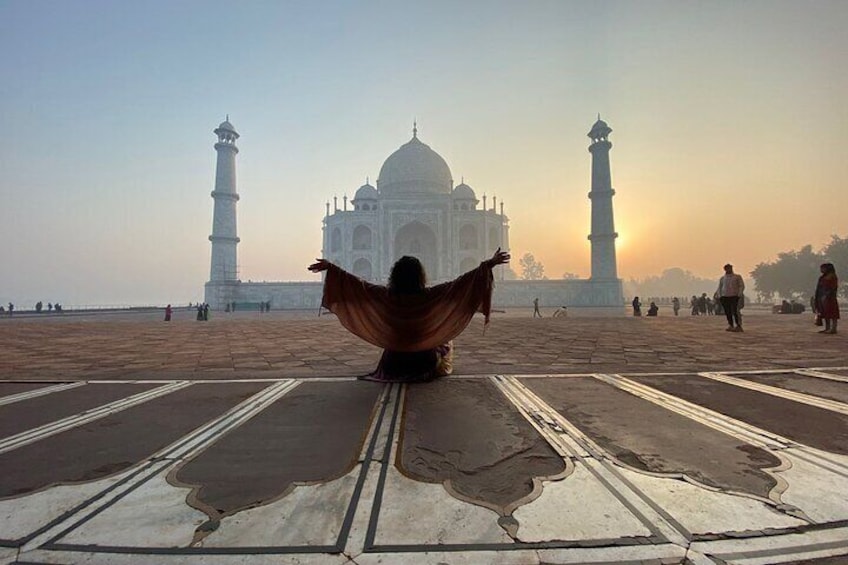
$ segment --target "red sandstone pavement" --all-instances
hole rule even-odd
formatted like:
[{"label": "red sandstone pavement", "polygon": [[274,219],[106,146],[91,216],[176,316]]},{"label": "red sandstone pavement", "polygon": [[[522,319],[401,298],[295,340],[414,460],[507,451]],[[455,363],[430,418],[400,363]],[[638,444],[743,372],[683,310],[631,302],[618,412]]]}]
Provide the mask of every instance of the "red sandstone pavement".
[{"label": "red sandstone pavement", "polygon": [[[162,322],[158,313],[0,318],[0,378],[8,380],[103,378],[134,379],[271,377],[350,376],[363,374],[375,367],[380,351],[345,331],[332,315],[319,317],[312,313],[213,313],[210,322],[196,322],[190,312],[178,312],[171,323]],[[848,334],[819,335],[810,315],[774,315],[757,311],[746,315],[746,333],[725,333],[724,317],[593,318],[583,317],[531,319],[529,310],[495,314],[485,332],[479,316],[456,341],[456,374],[527,373],[657,372],[762,369],[805,366],[848,366]]]}]

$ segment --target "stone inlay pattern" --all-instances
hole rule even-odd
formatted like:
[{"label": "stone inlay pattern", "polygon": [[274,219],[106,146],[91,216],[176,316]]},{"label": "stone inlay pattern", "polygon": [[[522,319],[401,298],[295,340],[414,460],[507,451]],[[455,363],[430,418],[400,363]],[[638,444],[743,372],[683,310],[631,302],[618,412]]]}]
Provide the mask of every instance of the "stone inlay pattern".
[{"label": "stone inlay pattern", "polygon": [[443,380],[424,386],[407,387],[398,468],[407,476],[420,481],[441,483],[458,497],[493,509],[504,516],[522,503],[526,503],[541,492],[537,481],[562,474],[567,468],[562,459],[490,382],[477,380]]},{"label": "stone inlay pattern", "polygon": [[636,469],[673,476],[685,476],[702,484],[729,491],[744,492],[766,498],[777,483],[775,478],[763,470],[778,468],[782,463],[777,457],[767,451],[707,427],[669,410],[658,410],[653,404],[590,377],[564,378],[540,378],[524,379],[523,384],[535,392],[620,462]]},{"label": "stone inlay pattern", "polygon": [[294,484],[312,484],[334,480],[348,473],[357,461],[382,385],[369,382],[346,381],[336,383],[320,382],[304,383],[170,474],[169,479],[173,484],[192,488],[189,503],[216,519],[275,500],[289,492]]},{"label": "stone inlay pattern", "polygon": [[[4,474],[10,468],[23,489],[0,500],[0,556],[21,562],[68,563],[158,562],[168,555],[176,563],[445,563],[735,563],[747,565],[848,555],[848,457],[841,448],[848,432],[847,405],[824,393],[840,382],[798,372],[789,379],[804,387],[804,399],[788,388],[758,390],[716,380],[721,374],[651,375],[620,374],[456,377],[422,385],[390,388],[351,380],[264,379],[199,382],[1,454]],[[79,457],[81,483],[52,487],[63,468],[73,471]],[[789,435],[788,417],[800,428],[809,413],[828,426]],[[38,399],[0,405],[0,420],[6,410]],[[39,480],[26,487],[27,471]],[[61,390],[37,398],[60,398]],[[138,392],[126,384],[126,397]],[[768,382],[756,374],[749,382]],[[814,406],[813,396],[828,400]]]}]

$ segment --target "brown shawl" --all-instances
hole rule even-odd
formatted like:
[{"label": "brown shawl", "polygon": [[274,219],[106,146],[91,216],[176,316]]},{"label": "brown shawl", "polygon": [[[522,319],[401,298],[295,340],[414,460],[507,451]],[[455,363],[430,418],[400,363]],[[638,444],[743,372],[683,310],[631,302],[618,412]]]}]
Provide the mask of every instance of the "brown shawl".
[{"label": "brown shawl", "polygon": [[346,329],[368,342],[388,350],[405,352],[424,351],[446,343],[460,334],[467,326],[476,311],[484,313],[486,325],[491,311],[491,300],[494,283],[491,268],[484,262],[475,269],[464,274],[453,281],[427,288],[420,294],[409,295],[390,293],[387,287],[369,283],[333,265],[327,271],[323,292],[322,305],[334,313]]}]

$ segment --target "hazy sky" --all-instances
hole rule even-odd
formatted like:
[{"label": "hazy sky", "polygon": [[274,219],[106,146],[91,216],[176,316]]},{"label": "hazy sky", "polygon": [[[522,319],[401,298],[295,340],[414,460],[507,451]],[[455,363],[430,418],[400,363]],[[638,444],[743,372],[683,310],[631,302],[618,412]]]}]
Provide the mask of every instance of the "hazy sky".
[{"label": "hazy sky", "polygon": [[613,129],[611,154],[620,277],[642,277],[676,266],[717,278],[727,260],[745,275],[757,263],[808,243],[820,248],[833,234],[848,235],[848,1],[579,2],[401,2],[0,1],[0,302],[60,301],[67,305],[177,303],[201,299],[209,268],[215,158],[213,129],[228,115],[242,137],[238,142],[239,260],[242,280],[311,280],[305,266],[320,253],[324,202],[354,192],[369,176],[373,183],[385,158],[410,138],[413,119],[418,119],[419,137],[447,160],[455,180],[505,202],[514,257],[532,251],[552,279],[568,272],[589,276],[590,158],[586,134],[599,112]]}]

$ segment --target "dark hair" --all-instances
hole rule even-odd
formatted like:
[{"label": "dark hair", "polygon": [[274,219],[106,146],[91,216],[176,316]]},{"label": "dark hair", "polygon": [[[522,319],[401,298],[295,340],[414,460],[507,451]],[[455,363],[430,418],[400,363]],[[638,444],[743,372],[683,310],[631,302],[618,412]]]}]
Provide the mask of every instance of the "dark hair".
[{"label": "dark hair", "polygon": [[833,264],[828,262],[822,264],[820,268],[824,269],[825,273],[829,274],[831,273],[835,274],[835,268]]},{"label": "dark hair", "polygon": [[424,269],[421,263],[416,257],[408,256],[403,256],[394,264],[391,270],[388,283],[388,288],[391,292],[401,294],[413,294],[422,292],[425,288],[426,284],[426,277]]}]

